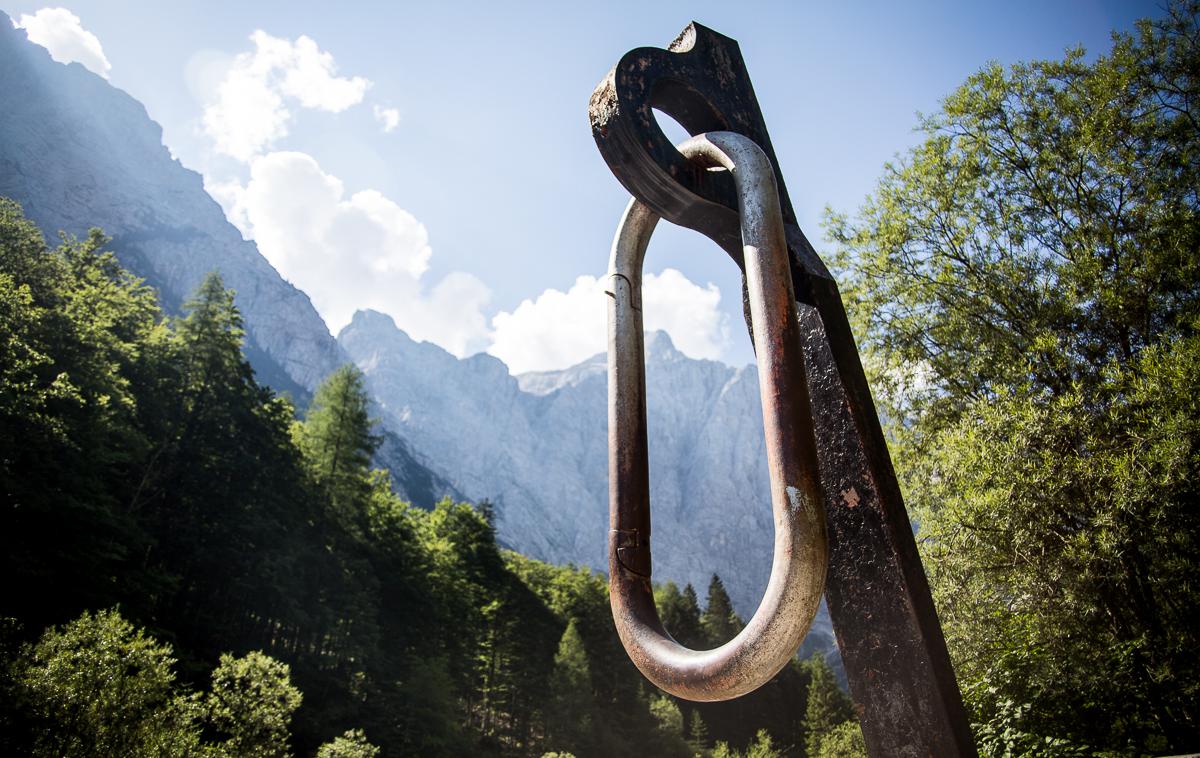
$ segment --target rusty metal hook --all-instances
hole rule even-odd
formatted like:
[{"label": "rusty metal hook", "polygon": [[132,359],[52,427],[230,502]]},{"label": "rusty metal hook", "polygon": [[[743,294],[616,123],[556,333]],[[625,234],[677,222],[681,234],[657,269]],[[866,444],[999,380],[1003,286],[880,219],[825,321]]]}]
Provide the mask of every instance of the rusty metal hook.
[{"label": "rusty metal hook", "polygon": [[610,267],[608,368],[609,372],[610,598],[618,633],[633,662],[651,682],[673,695],[696,701],[726,700],[745,694],[767,682],[794,656],[815,615],[824,587],[828,550],[824,509],[787,248],[773,167],[767,155],[750,138],[731,132],[711,132],[685,141],[678,149],[693,162],[730,171],[737,186],[744,258],[763,411],[775,529],[773,568],[763,600],[747,625],[735,638],[712,650],[695,651],[678,644],[663,628],[655,607],[651,582],[649,488],[640,276],[646,247],[659,217],[637,198],[630,202],[614,240]]}]

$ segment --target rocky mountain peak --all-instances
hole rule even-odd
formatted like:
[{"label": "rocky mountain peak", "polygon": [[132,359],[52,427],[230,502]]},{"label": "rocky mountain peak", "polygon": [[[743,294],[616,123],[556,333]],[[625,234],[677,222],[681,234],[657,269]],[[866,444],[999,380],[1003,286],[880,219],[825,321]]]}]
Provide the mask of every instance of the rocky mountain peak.
[{"label": "rocky mountain peak", "polygon": [[686,359],[686,356],[677,349],[668,333],[664,329],[645,332],[644,341],[645,357],[648,362],[662,362]]}]

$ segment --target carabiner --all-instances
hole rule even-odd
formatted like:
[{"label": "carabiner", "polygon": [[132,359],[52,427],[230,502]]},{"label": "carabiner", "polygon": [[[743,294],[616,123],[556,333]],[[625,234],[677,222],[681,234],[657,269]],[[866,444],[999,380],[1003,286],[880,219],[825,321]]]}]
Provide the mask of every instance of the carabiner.
[{"label": "carabiner", "polygon": [[767,155],[750,139],[731,132],[714,132],[691,138],[678,147],[691,160],[730,171],[738,190],[744,259],[763,412],[775,530],[772,571],[764,597],[747,626],[731,640],[713,650],[699,651],[684,647],[668,635],[657,615],[651,582],[650,523],[641,278],[644,255],[659,216],[635,198],[627,207],[613,244],[610,266],[608,337],[610,531],[609,536],[610,601],[619,637],[637,668],[656,686],[674,695],[694,701],[726,700],[748,693],[770,680],[795,654],[814,617],[823,592],[828,552],[824,510],[786,242],[773,170]]}]

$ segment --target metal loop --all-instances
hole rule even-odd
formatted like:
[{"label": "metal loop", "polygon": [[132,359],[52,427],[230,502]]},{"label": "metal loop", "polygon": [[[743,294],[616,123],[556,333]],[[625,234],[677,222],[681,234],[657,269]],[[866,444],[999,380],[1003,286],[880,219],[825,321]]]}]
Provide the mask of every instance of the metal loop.
[{"label": "metal loop", "polygon": [[713,132],[688,140],[678,147],[689,159],[731,171],[738,191],[744,256],[765,429],[775,530],[772,571],[764,597],[750,622],[735,638],[714,649],[700,652],[680,645],[663,628],[654,603],[651,580],[649,491],[641,282],[644,253],[659,217],[636,198],[629,203],[614,241],[609,275],[609,450],[610,524],[609,547],[610,600],[618,633],[633,662],[652,683],[675,696],[698,701],[726,700],[748,693],[770,680],[795,654],[816,613],[824,587],[828,549],[824,511],[802,353],[783,226],[772,165],[763,151],[747,137],[729,132]]}]

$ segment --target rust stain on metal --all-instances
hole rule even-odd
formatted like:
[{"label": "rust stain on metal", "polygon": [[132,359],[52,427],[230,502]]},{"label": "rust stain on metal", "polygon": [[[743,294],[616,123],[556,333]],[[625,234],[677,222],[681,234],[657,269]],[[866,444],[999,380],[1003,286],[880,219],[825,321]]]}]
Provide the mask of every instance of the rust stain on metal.
[{"label": "rust stain on metal", "polygon": [[609,343],[610,599],[617,630],[636,667],[657,686],[680,697],[701,701],[726,700],[749,692],[770,680],[795,654],[816,613],[824,587],[828,549],[822,493],[817,472],[817,460],[785,238],[771,164],[761,149],[742,135],[718,132],[691,139],[680,146],[681,153],[705,166],[719,165],[732,173],[740,198],[748,290],[753,318],[775,526],[775,549],[769,585],[756,613],[736,638],[713,650],[697,651],[680,646],[663,628],[656,611],[651,584],[650,537],[651,530],[646,425],[643,328],[640,300],[641,271],[646,245],[659,218],[637,199],[630,202],[615,238],[610,266]]},{"label": "rust stain on metal", "polygon": [[855,508],[860,502],[860,498],[855,488],[852,485],[850,488],[842,492],[841,495],[847,508]]},{"label": "rust stain on metal", "polygon": [[[666,49],[641,48],[628,52],[594,92],[589,110],[594,140],[612,172],[641,205],[639,212],[698,231],[716,242],[746,271],[737,188],[728,172],[711,172],[685,158],[665,136],[654,119],[653,108],[667,113],[693,135],[724,130],[745,136],[763,150],[773,168],[786,241],[799,338],[803,346],[803,366],[792,371],[803,374],[811,404],[829,540],[829,566],[825,593],[869,753],[873,756],[976,756],[963,706],[902,499],[836,283],[800,228],[737,42],[693,22]],[[641,581],[640,597],[650,597],[650,579],[629,574],[631,588]],[[648,509],[644,531],[637,533],[649,557]],[[749,292],[743,289],[748,328],[752,326]],[[618,625],[630,621],[614,606]],[[654,609],[636,606],[643,618]],[[749,329],[758,347],[758,329]]]}]

